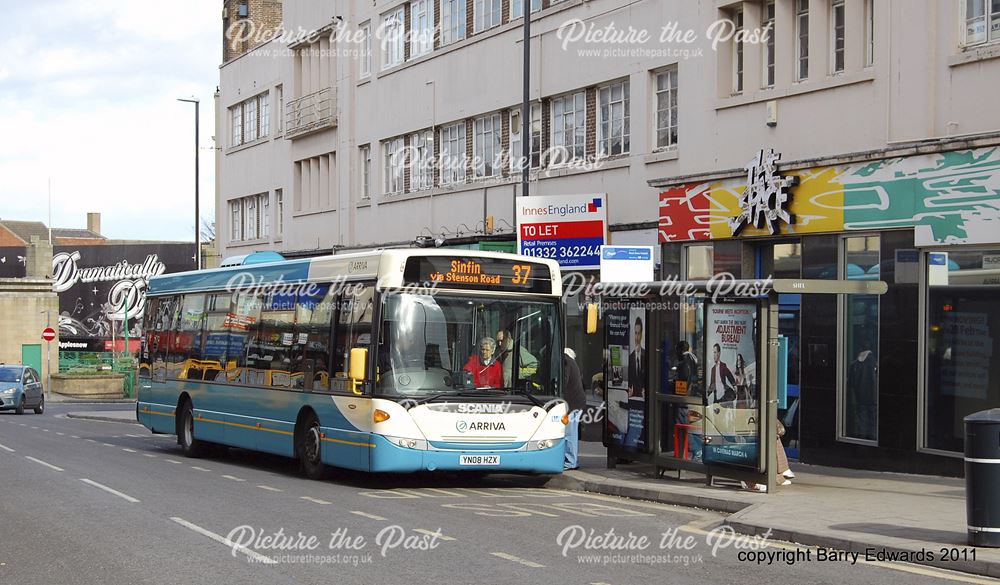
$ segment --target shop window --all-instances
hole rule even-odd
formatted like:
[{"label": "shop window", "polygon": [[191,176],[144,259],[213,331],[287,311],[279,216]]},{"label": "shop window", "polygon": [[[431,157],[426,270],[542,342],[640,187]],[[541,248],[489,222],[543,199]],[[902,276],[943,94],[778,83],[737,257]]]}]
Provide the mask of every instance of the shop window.
[{"label": "shop window", "polygon": [[[847,295],[841,301],[841,368],[839,380],[840,438],[869,442],[878,442],[879,334],[879,295]],[[842,277],[848,280],[879,280],[881,275],[880,258],[880,238],[876,236],[844,237],[843,247]]]},{"label": "shop window", "polygon": [[699,244],[685,247],[685,280],[707,280],[712,278],[714,274],[714,248],[713,244]]},{"label": "shop window", "polygon": [[1000,249],[987,251],[933,252],[928,255],[926,279],[927,289],[925,415],[925,446],[930,449],[955,452],[964,451],[964,417],[975,412],[995,407],[1000,401],[1000,353],[993,338],[1000,324]]}]

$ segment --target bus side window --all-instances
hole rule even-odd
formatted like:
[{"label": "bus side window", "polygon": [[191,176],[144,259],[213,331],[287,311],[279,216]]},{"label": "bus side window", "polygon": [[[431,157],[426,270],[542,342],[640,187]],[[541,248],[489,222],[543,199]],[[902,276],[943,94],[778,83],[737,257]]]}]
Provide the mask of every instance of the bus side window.
[{"label": "bus side window", "polygon": [[312,294],[299,294],[296,306],[297,337],[300,343],[304,341],[302,352],[293,359],[292,368],[292,376],[296,383],[301,380],[301,387],[305,389],[326,390],[330,389],[328,368],[330,360],[330,327],[337,296],[336,290],[330,290],[330,285],[319,285]]},{"label": "bus side window", "polygon": [[[354,348],[370,348],[372,340],[372,319],[374,307],[374,286],[365,284],[349,286],[340,298],[338,315],[335,334],[336,339],[334,359],[335,377],[340,381],[346,381],[348,376],[350,361],[350,350]],[[346,390],[347,386],[342,383],[337,385],[337,390]]]}]

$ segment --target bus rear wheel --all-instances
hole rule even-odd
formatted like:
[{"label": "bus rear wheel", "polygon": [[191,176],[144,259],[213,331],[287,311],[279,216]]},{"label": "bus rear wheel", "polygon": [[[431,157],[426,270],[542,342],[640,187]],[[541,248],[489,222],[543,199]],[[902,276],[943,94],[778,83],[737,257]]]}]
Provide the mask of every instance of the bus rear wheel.
[{"label": "bus rear wheel", "polygon": [[193,431],[193,414],[190,402],[185,401],[178,416],[178,430],[177,428],[178,442],[184,455],[191,458],[196,458],[203,457],[208,451],[207,445],[202,441],[194,438]]},{"label": "bus rear wheel", "polygon": [[310,479],[323,479],[327,474],[327,467],[322,461],[322,437],[319,422],[315,415],[310,412],[303,420],[297,436],[297,451],[303,473]]}]

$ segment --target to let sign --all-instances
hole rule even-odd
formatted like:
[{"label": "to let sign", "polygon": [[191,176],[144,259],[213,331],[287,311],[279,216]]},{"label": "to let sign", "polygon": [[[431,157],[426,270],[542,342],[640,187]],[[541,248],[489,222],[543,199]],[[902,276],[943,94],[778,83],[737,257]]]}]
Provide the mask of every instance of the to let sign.
[{"label": "to let sign", "polygon": [[563,267],[596,269],[600,267],[600,247],[605,244],[607,217],[605,194],[588,194],[584,195],[536,196],[517,198],[517,224],[519,253],[527,256],[554,259]]}]

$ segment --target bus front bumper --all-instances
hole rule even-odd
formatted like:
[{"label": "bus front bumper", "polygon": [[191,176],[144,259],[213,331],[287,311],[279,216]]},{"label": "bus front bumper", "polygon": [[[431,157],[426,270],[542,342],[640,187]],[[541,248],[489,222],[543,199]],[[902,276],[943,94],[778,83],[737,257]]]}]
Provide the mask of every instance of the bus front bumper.
[{"label": "bus front bumper", "polygon": [[372,435],[371,440],[375,446],[370,453],[370,471],[375,472],[459,471],[484,472],[499,472],[562,473],[564,463],[564,440],[560,439],[551,448],[530,450],[495,450],[491,451],[479,450],[428,450],[410,449],[399,446],[378,435]]}]

